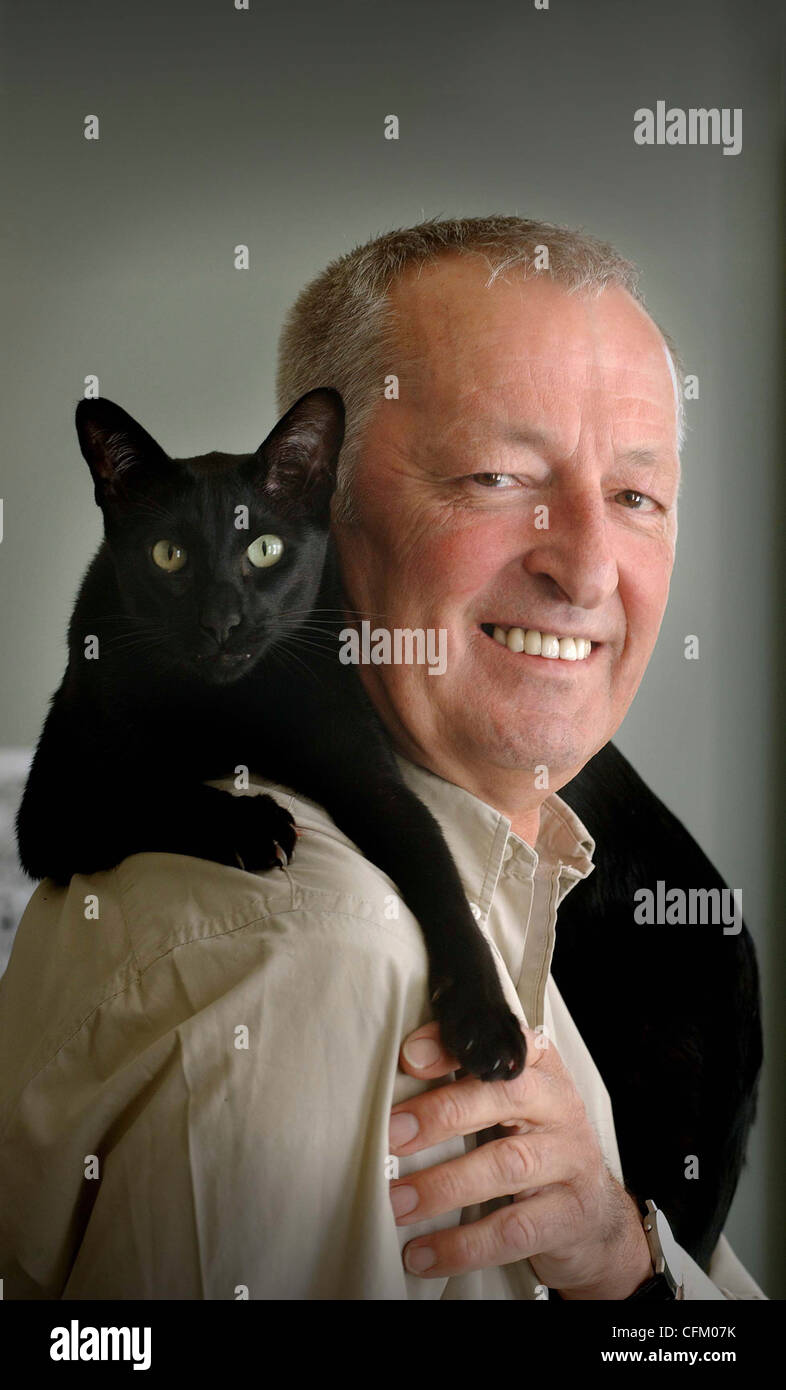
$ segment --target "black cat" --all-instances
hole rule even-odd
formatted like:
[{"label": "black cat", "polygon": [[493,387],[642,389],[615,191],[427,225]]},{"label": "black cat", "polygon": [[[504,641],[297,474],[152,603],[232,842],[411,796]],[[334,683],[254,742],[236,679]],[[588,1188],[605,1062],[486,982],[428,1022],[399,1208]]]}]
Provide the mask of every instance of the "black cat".
[{"label": "black cat", "polygon": [[16,821],[20,860],[28,874],[66,884],[72,875],[111,868],[133,852],[158,851],[187,854],[257,871],[279,864],[279,849],[291,857],[297,836],[291,816],[269,796],[236,796],[203,784],[243,765],[322,804],[342,831],[393,880],[423,929],[430,963],[429,988],[444,1042],[466,1071],[487,1080],[515,1077],[525,1065],[526,1041],[505,1000],[490,950],[476,923],[438,823],[401,778],[389,740],[353,666],[340,663],[338,630],[348,622],[334,546],[329,533],[329,507],[344,427],[343,403],[335,391],[318,388],[296,402],[254,454],[171,459],[128,413],[105,398],[78,403],[77,433],[104,517],[105,539],[85,574],[69,628],[69,662],[45,723]]}]

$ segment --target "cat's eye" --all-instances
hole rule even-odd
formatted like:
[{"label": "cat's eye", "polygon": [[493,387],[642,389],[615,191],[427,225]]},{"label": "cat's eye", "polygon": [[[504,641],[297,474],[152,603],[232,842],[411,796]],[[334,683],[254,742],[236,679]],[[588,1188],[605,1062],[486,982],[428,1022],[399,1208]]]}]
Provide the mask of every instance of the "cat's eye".
[{"label": "cat's eye", "polygon": [[186,550],[175,543],[168,540],[160,540],[152,547],[152,558],[157,566],[170,573],[180,570],[186,564],[187,554]]},{"label": "cat's eye", "polygon": [[264,567],[269,566],[277,562],[283,553],[283,541],[277,535],[265,534],[256,539],[248,548],[246,553],[248,558],[255,567]]}]

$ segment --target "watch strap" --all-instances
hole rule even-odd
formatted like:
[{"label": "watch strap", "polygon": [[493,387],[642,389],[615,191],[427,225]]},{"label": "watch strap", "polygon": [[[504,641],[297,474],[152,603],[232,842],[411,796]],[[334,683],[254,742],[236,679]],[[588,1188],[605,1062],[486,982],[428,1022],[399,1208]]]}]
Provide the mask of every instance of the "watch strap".
[{"label": "watch strap", "polygon": [[655,1274],[629,1296],[625,1301],[639,1300],[656,1301],[674,1301],[676,1296],[663,1274]]}]

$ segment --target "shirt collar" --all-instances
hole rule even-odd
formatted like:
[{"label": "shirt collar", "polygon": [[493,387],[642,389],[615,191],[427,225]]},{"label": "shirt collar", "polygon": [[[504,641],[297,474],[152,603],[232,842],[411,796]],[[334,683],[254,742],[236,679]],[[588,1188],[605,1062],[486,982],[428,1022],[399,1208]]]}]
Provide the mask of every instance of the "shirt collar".
[{"label": "shirt collar", "polygon": [[[536,875],[556,875],[556,905],[577,882],[589,876],[595,867],[591,859],[596,845],[587,828],[565,801],[552,792],[542,803],[539,833],[533,848],[511,830],[511,822],[505,815],[464,788],[449,781],[393,751],[404,782],[421,798],[441,827],[476,919],[486,920],[503,870],[505,878],[531,884]],[[330,819],[324,808],[291,788],[253,775],[254,787],[290,798],[297,823],[314,827],[342,842],[351,843]],[[231,791],[234,783],[228,778],[210,783]]]},{"label": "shirt collar", "polygon": [[510,820],[501,812],[465,789],[396,753],[396,759],[403,779],[428,807],[439,823],[455,861],[476,917],[487,917],[503,862],[511,876],[531,879],[537,874],[557,871],[559,902],[578,881],[587,878],[595,867],[592,860],[595,842],[584,824],[564,800],[552,792],[542,804],[539,833],[534,848],[512,831]]}]

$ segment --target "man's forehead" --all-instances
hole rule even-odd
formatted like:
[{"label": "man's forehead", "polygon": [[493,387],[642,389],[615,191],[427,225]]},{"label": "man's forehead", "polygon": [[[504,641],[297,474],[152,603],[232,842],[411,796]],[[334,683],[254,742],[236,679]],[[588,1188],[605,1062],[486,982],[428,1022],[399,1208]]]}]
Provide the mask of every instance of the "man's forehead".
[{"label": "man's forehead", "polygon": [[548,276],[526,278],[513,269],[489,283],[489,267],[475,258],[447,258],[407,272],[391,291],[399,342],[410,362],[441,368],[450,364],[450,354],[456,352],[472,361],[505,347],[507,357],[522,356],[546,362],[559,357],[575,371],[588,363],[625,367],[632,346],[641,364],[648,363],[664,371],[663,340],[653,321],[623,288],[611,285],[599,293],[571,293]]},{"label": "man's forehead", "polygon": [[617,413],[627,414],[625,401],[630,401],[634,413],[673,415],[678,399],[674,368],[660,331],[642,308],[622,287],[609,286],[599,294],[571,293],[547,276],[526,279],[512,268],[489,284],[489,267],[481,258],[450,256],[405,274],[390,294],[396,321],[397,367],[410,398],[437,398],[447,407],[473,396],[476,408],[493,412],[507,401],[543,398],[544,404],[558,395],[605,393]]}]

